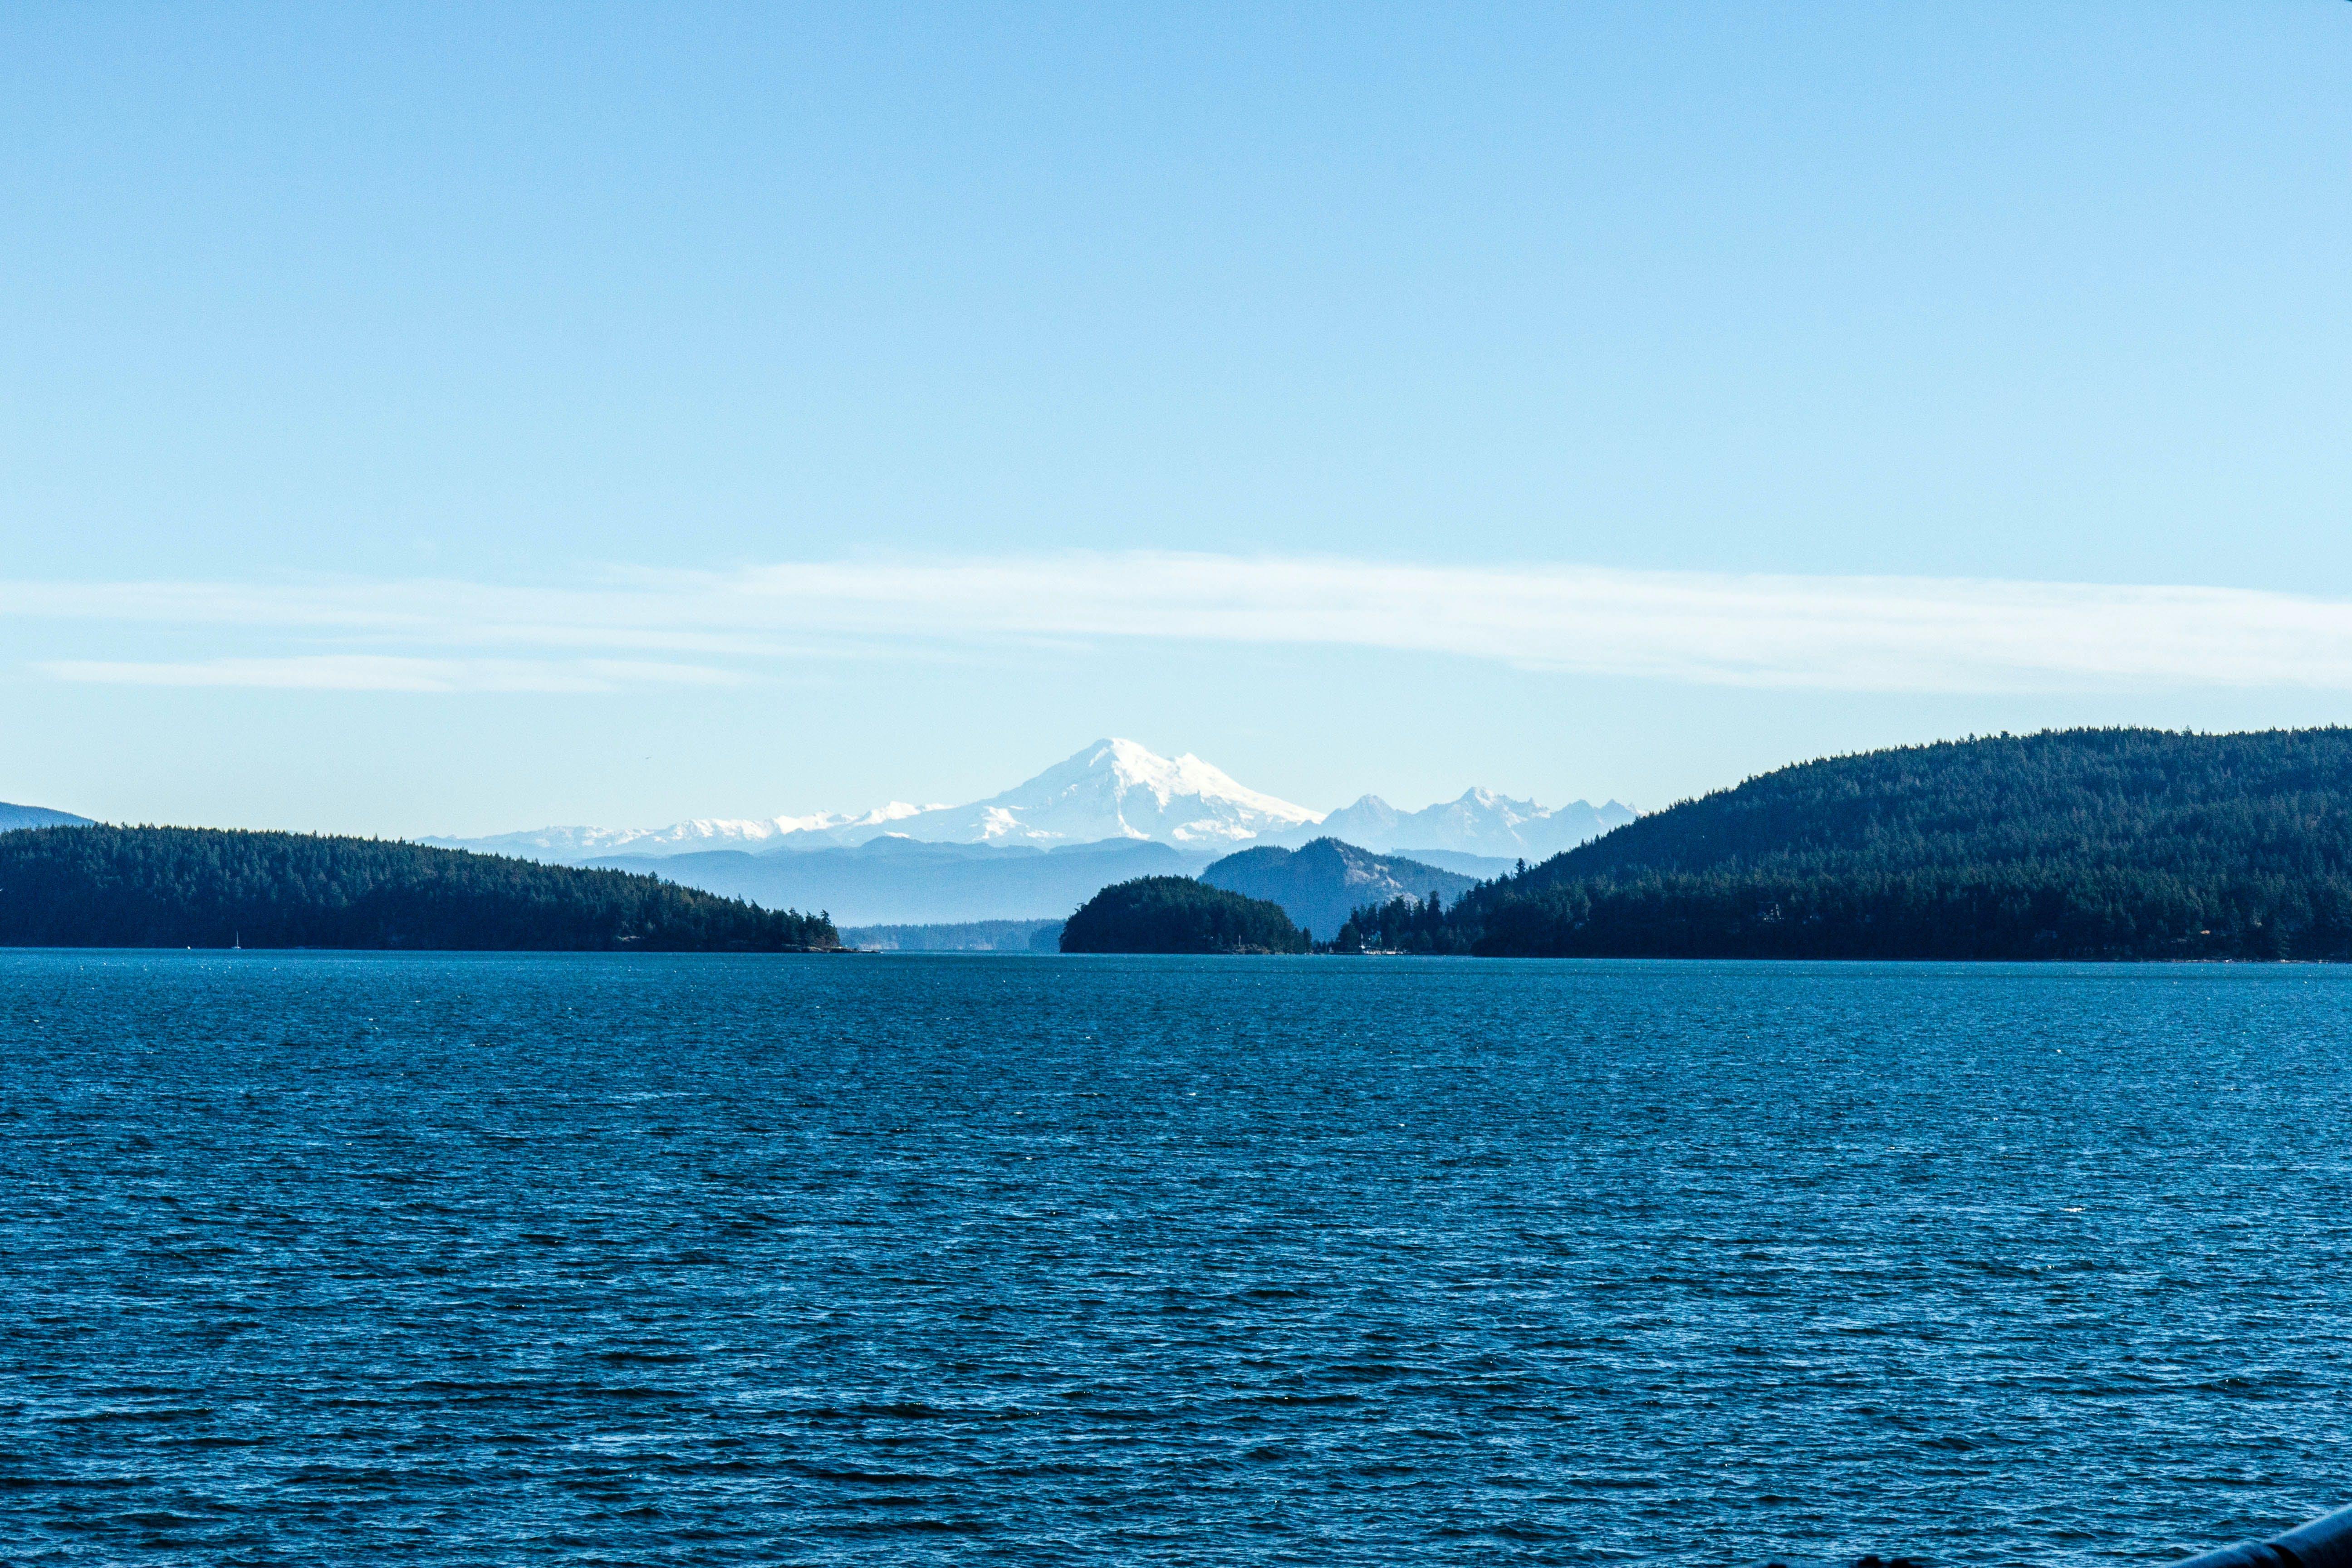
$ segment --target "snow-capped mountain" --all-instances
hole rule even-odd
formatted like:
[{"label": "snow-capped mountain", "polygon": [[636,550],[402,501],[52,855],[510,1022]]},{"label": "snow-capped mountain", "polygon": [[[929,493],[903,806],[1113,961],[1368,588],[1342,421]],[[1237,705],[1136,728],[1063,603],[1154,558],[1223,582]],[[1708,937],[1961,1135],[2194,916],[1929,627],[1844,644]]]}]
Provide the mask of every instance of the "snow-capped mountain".
[{"label": "snow-capped mountain", "polygon": [[971,805],[918,806],[898,802],[866,813],[753,819],[696,819],[659,828],[632,829],[557,826],[478,838],[430,837],[427,844],[565,864],[620,855],[666,857],[717,849],[762,850],[852,847],[887,834],[934,842],[1049,847],[1115,839],[1155,840],[1182,848],[1213,849],[1246,843],[1265,834],[1316,822],[1318,813],[1244,787],[1214,766],[1189,754],[1167,759],[1131,741],[1114,738],[1098,741],[1016,787]]},{"label": "snow-capped mountain", "polygon": [[1196,756],[1162,757],[1131,740],[1100,740],[1013,789],[969,805],[918,806],[899,802],[863,813],[748,819],[695,819],[658,828],[550,827],[478,838],[428,837],[424,843],[565,864],[614,857],[673,857],[710,850],[773,851],[856,847],[887,835],[925,842],[1045,847],[1113,840],[1156,841],[1190,852],[1221,851],[1263,842],[1292,847],[1326,835],[1376,852],[1452,851],[1483,857],[1543,858],[1633,818],[1633,811],[1612,801],[1598,808],[1582,802],[1552,809],[1475,788],[1454,801],[1406,814],[1369,795],[1328,816],[1247,788]]},{"label": "snow-capped mountain", "polygon": [[946,809],[895,802],[864,814],[821,813],[804,816],[756,819],[701,818],[656,828],[609,828],[587,826],[553,826],[478,838],[425,837],[422,844],[564,864],[614,855],[668,856],[718,849],[764,850],[786,842],[830,845],[856,841],[862,829],[867,837],[890,831],[892,825],[931,810]]},{"label": "snow-capped mountain", "polygon": [[1318,813],[1246,788],[1215,767],[1188,753],[1171,761],[1133,742],[1117,738],[1099,741],[1023,784],[996,796],[966,805],[926,811],[893,825],[891,830],[922,840],[1051,846],[1119,838],[1151,839],[1186,847],[1234,845],[1318,820]]},{"label": "snow-capped mountain", "polygon": [[1379,853],[1447,850],[1492,858],[1541,860],[1633,820],[1637,813],[1613,800],[1597,807],[1582,800],[1550,809],[1528,800],[1514,800],[1483,788],[1472,788],[1457,799],[1403,813],[1370,794],[1326,816],[1309,835],[1286,834],[1274,842],[1304,842],[1307,837],[1330,837]]}]

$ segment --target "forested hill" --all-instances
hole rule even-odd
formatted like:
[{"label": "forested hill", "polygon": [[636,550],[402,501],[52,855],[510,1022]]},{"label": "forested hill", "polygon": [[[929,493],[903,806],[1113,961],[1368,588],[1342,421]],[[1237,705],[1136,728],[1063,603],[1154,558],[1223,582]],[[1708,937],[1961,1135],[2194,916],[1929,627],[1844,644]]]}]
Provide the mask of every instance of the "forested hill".
[{"label": "forested hill", "polygon": [[1339,930],[1360,906],[1408,897],[1417,901],[1432,892],[1451,899],[1476,885],[1476,879],[1397,856],[1381,856],[1327,837],[1315,839],[1297,851],[1275,847],[1253,847],[1215,861],[1200,873],[1202,882],[1279,904],[1297,924],[1328,933]]},{"label": "forested hill", "polygon": [[833,923],[824,916],[774,911],[633,874],[568,868],[403,843],[267,832],[86,826],[0,832],[0,945],[393,949],[457,950],[787,951],[838,947]]},{"label": "forested hill", "polygon": [[2095,729],[1947,742],[1798,764],[1642,819],[1528,871],[1476,889],[1447,913],[1451,945],[1480,953],[1925,958],[2352,958],[2352,730],[2330,729],[2225,735]]},{"label": "forested hill", "polygon": [[1280,905],[1181,877],[1145,877],[1105,888],[1074,912],[1062,928],[1058,946],[1064,953],[1236,953],[1305,952],[1310,939],[1295,926]]}]

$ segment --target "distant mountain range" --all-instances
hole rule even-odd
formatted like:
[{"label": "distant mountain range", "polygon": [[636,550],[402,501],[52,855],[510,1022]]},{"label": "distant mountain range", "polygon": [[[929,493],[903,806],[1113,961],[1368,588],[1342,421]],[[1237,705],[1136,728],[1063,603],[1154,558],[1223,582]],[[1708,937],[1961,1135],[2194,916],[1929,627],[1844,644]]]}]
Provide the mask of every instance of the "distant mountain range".
[{"label": "distant mountain range", "polygon": [[928,808],[895,802],[862,815],[818,814],[811,816],[761,819],[696,818],[658,828],[613,828],[588,826],[552,826],[474,838],[427,837],[416,841],[432,847],[456,848],[557,864],[583,864],[599,858],[623,854],[642,858],[687,855],[733,848],[757,852],[788,845],[793,847],[824,847],[861,842],[893,831],[893,825]]},{"label": "distant mountain range", "polygon": [[[429,837],[420,843],[545,863],[656,873],[681,886],[747,900],[769,910],[827,910],[844,924],[929,926],[971,921],[1060,920],[1108,885],[1145,876],[1196,876],[1234,850],[1265,850],[1245,875],[1266,875],[1291,852],[1326,838],[1341,840],[1357,860],[1330,877],[1381,877],[1365,867],[1384,857],[1415,868],[1390,879],[1419,899],[1434,886],[1450,900],[1473,882],[1508,874],[1522,858],[1533,864],[1635,818],[1618,802],[1549,808],[1479,788],[1419,811],[1403,812],[1371,795],[1326,815],[1251,789],[1196,756],[1161,757],[1130,740],[1099,740],[1012,789],[964,805],[887,805],[863,813],[746,819],[700,818],[654,828],[552,826],[480,838]],[[1347,915],[1328,895],[1296,892],[1295,921],[1326,933]],[[0,804],[0,829],[89,824],[69,813]]]},{"label": "distant mountain range", "polygon": [[[1192,754],[1167,759],[1131,741],[1106,738],[1010,790],[969,805],[920,806],[897,802],[862,813],[747,819],[695,819],[658,828],[551,827],[477,838],[432,837],[423,843],[561,863],[683,856],[712,851],[822,850],[854,847],[887,836],[930,843],[1053,848],[1112,840],[1160,843],[1191,856],[1262,843],[1294,847],[1328,835],[1381,852],[1421,853],[1427,862],[1471,875],[1493,875],[1520,858],[1540,860],[1634,818],[1633,811],[1615,802],[1548,808],[1480,789],[1418,812],[1401,812],[1372,795],[1327,815],[1248,788]],[[1462,856],[1479,857],[1492,865],[1460,865]]]},{"label": "distant mountain range", "polygon": [[[1537,860],[1548,845],[1624,812],[1615,805],[1549,810],[1480,791],[1416,814],[1369,798],[1318,820],[1377,838],[1424,833],[1525,848],[1529,865],[1458,848],[1382,852],[1323,833],[1293,848],[1299,809],[1244,790],[1193,758],[1170,763],[1111,741],[988,803],[913,812],[928,827],[984,836],[975,843],[891,834],[803,851],[732,849],[603,857],[600,866],[659,875],[630,879],[384,841],[196,829],[119,829],[46,808],[0,805],[0,944],[303,946],[772,950],[832,946],[837,917],[879,947],[1039,952],[1056,921],[1075,951],[1297,951],[1299,926],[1354,948],[1482,955],[1856,959],[2352,960],[2352,728],[2221,735],[2103,729],[1994,737],[1837,757],[1788,767],[1623,826],[1565,853]],[[1089,910],[1122,913],[1123,931],[1087,931]],[[1123,831],[1081,843],[1051,842],[1108,823]],[[686,826],[643,840],[674,848]]]},{"label": "distant mountain range", "polygon": [[1401,812],[1378,796],[1369,795],[1322,817],[1309,828],[1268,837],[1272,843],[1302,843],[1327,837],[1380,852],[1402,852],[1437,865],[1430,851],[1475,856],[1494,863],[1480,874],[1492,875],[1522,858],[1533,863],[1581,844],[1636,818],[1636,813],[1614,800],[1597,807],[1580,800],[1552,809],[1474,787],[1453,802],[1440,803],[1416,812]]},{"label": "distant mountain range", "polygon": [[46,808],[0,803],[0,832],[50,826],[95,826],[92,819]]}]

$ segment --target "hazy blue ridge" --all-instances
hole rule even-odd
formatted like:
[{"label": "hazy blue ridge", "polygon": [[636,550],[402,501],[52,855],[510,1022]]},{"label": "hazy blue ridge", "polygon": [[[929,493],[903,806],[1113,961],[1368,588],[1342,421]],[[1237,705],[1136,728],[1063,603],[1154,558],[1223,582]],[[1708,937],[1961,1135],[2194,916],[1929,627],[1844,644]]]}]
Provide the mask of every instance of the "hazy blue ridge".
[{"label": "hazy blue ridge", "polygon": [[1402,898],[1423,900],[1433,892],[1449,904],[1475,885],[1478,879],[1399,857],[1384,856],[1326,837],[1296,850],[1265,846],[1245,849],[1214,862],[1201,873],[1201,879],[1211,885],[1279,904],[1296,923],[1328,940],[1357,909]]},{"label": "hazy blue ridge", "polygon": [[646,877],[562,868],[392,841],[266,832],[93,826],[0,834],[0,946],[772,952],[836,948],[835,928],[823,915],[769,910]]},{"label": "hazy blue ridge", "polygon": [[720,851],[659,857],[609,857],[589,863],[596,867],[654,874],[680,884],[771,908],[824,909],[844,926],[924,925],[1064,918],[1106,886],[1144,876],[1192,876],[1214,858],[1155,842],[1120,839],[1046,848],[936,843],[885,837],[853,847],[812,850]]},{"label": "hazy blue ridge", "polygon": [[1058,939],[1065,921],[1055,919],[986,921],[934,924],[886,924],[842,928],[841,936],[845,944],[854,948],[890,952],[1058,952]]},{"label": "hazy blue ridge", "polygon": [[96,826],[92,819],[60,811],[42,807],[0,803],[0,832],[43,827]]},{"label": "hazy blue ridge", "polygon": [[1059,938],[1060,951],[1070,953],[1297,953],[1307,950],[1307,939],[1276,902],[1252,898],[1186,877],[1160,876],[1139,879],[1104,889],[1069,917]]},{"label": "hazy blue ridge", "polygon": [[1990,737],[1882,751],[1793,765],[1641,819],[1527,872],[1475,889],[1451,910],[1433,946],[1496,955],[1991,959],[2352,959],[2352,729],[2224,735],[2105,728]]},{"label": "hazy blue ridge", "polygon": [[1517,865],[1536,862],[1547,857],[1533,854],[1513,858],[1466,853],[1439,848],[1418,847],[1409,845],[1402,845],[1381,852],[1394,858],[1455,873],[1475,880],[1488,880],[1512,873]]}]

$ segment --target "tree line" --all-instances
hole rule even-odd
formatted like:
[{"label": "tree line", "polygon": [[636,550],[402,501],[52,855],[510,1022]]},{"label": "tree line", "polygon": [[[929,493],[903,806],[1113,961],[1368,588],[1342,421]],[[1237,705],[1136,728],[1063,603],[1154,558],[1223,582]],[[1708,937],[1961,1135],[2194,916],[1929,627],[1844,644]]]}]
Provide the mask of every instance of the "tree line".
[{"label": "tree line", "polygon": [[642,875],[559,867],[392,841],[267,832],[93,826],[0,833],[0,945],[466,950],[801,951],[836,948],[839,937],[827,915],[770,910]]},{"label": "tree line", "polygon": [[2220,736],[2113,729],[1978,738],[1797,764],[1636,821],[1591,844],[1472,889],[1449,910],[1404,900],[1357,913],[1343,932],[1388,948],[1491,955],[1937,959],[2352,959],[2352,731],[2334,729]]}]

